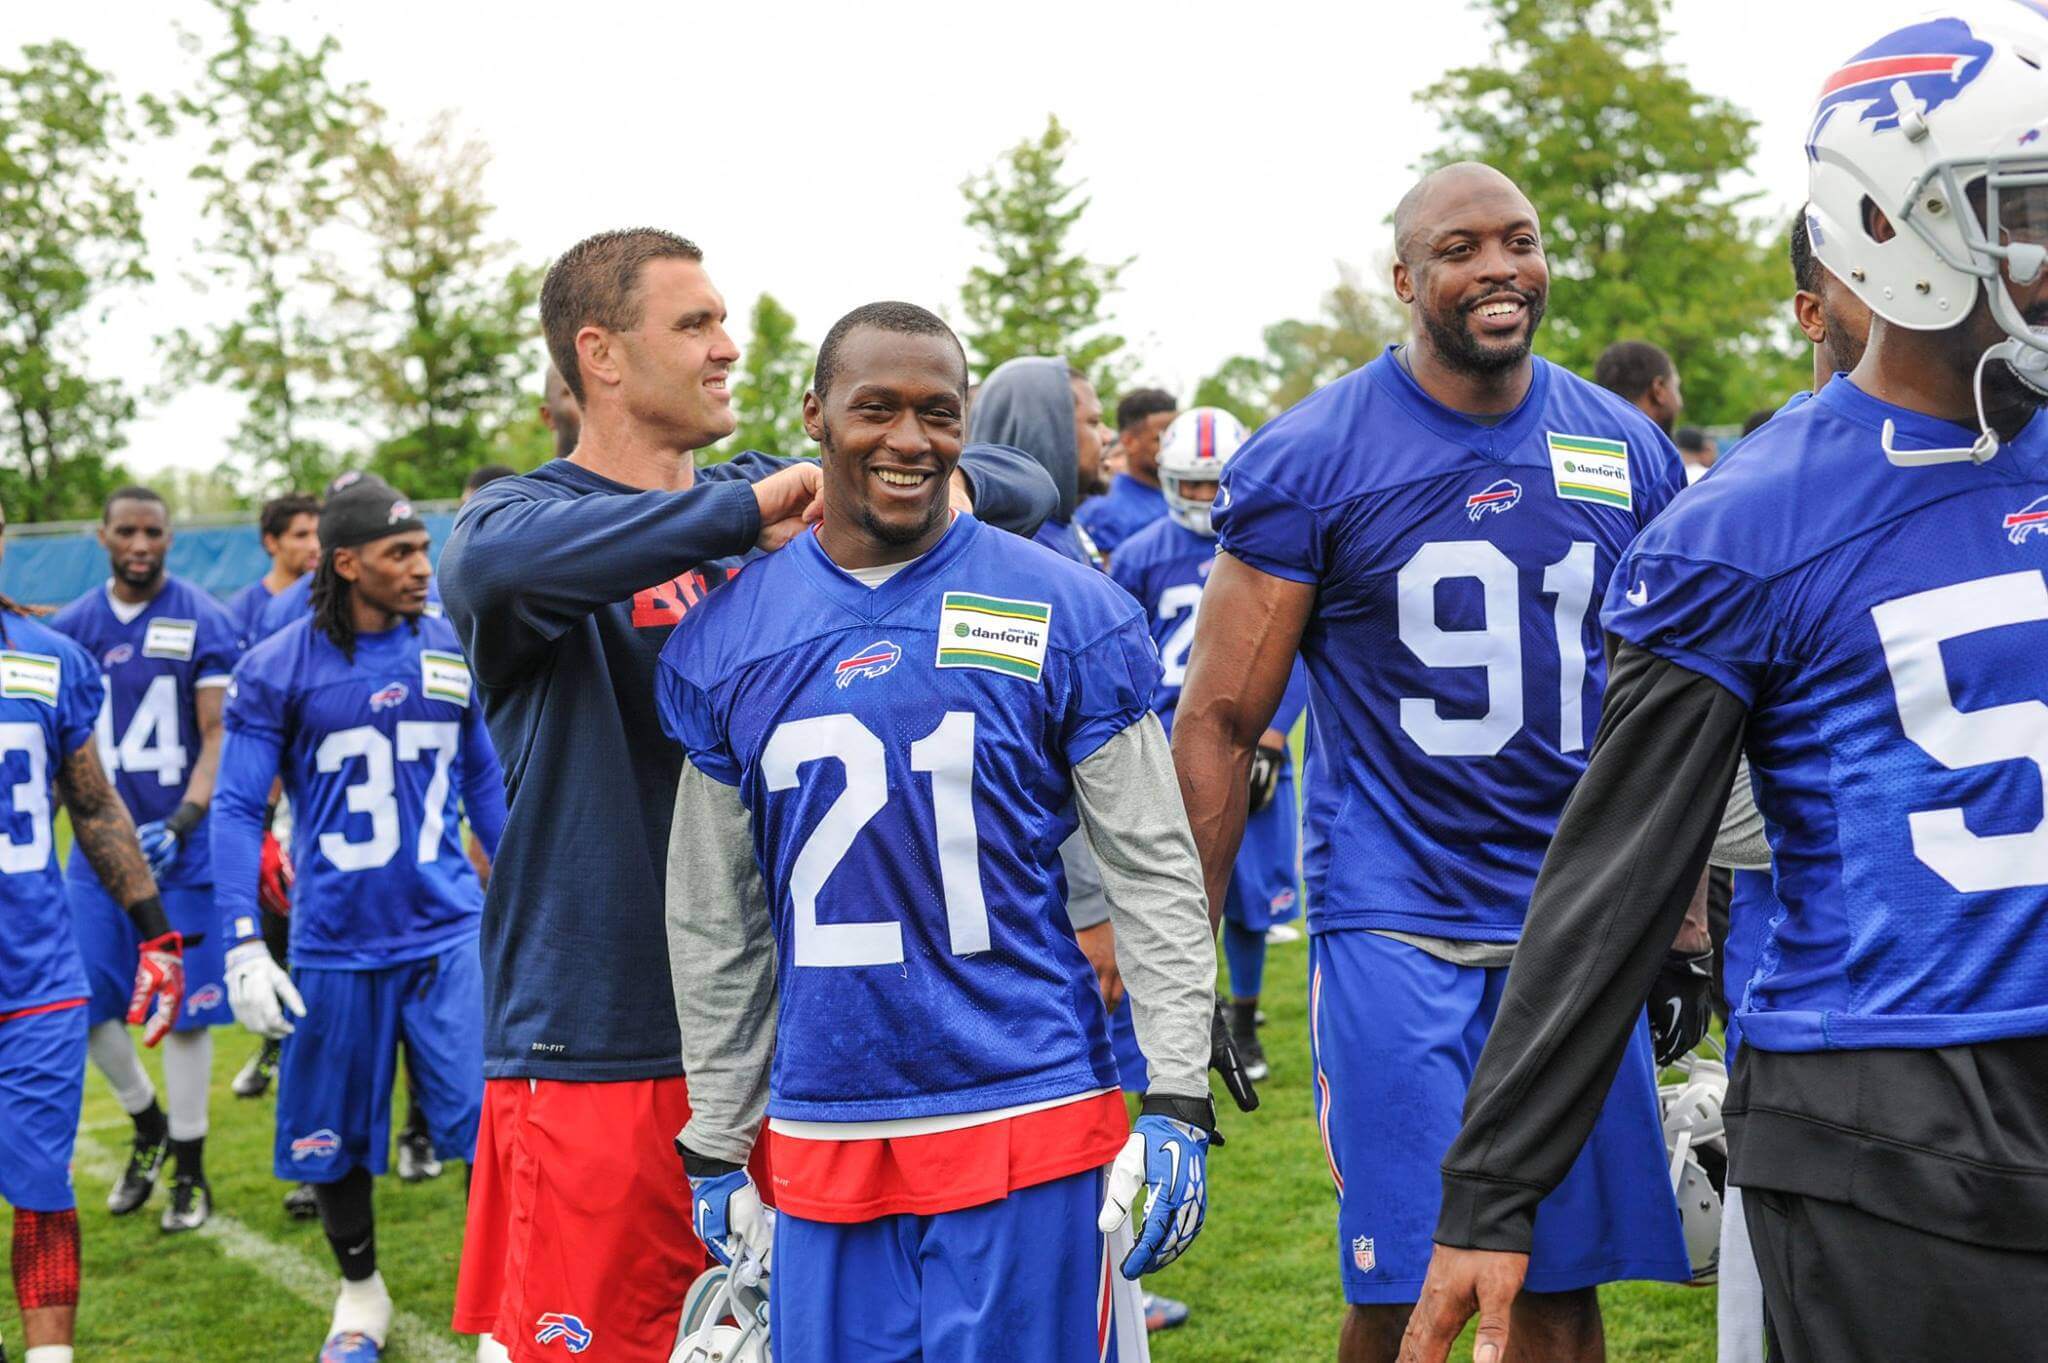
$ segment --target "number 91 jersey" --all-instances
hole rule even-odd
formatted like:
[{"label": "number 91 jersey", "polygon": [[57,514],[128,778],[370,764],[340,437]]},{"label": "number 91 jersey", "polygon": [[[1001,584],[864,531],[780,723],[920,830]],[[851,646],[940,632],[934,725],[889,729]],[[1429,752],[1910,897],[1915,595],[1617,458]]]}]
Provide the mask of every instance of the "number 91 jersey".
[{"label": "number 91 jersey", "polygon": [[1311,682],[1303,858],[1311,928],[1364,927],[1487,942],[1517,939],[1539,866],[1596,727],[1606,672],[1594,611],[1620,552],[1684,485],[1676,450],[1644,416],[1617,398],[1540,359],[1522,404],[1490,427],[1440,405],[1418,387],[1391,350],[1262,427],[1224,469],[1213,515],[1221,549],[1263,573],[1317,587],[1301,648]]},{"label": "number 91 jersey", "polygon": [[983,1111],[1116,1087],[1117,1073],[1093,976],[1069,928],[1058,846],[1075,827],[1070,769],[1146,714],[1159,665],[1139,607],[1102,574],[961,515],[933,549],[872,590],[831,563],[813,534],[753,563],[683,619],[664,649],[657,693],[664,724],[699,772],[736,788],[749,813],[778,949],[779,1020],[768,1111],[774,1117],[825,1121],[863,1121]]},{"label": "number 91 jersey", "polygon": [[1774,853],[1775,889],[1784,906],[1765,926],[1737,924],[1731,934],[1758,942],[1749,978],[1729,981],[1744,1041],[1767,1050],[1943,1046],[2048,1033],[2048,597],[2048,424],[2040,416],[1990,461],[1894,467],[1882,449],[1887,421],[1904,451],[1969,446],[1976,432],[1875,400],[1839,375],[1807,405],[1771,420],[1635,544],[1610,588],[1603,617],[1611,631],[1728,689],[1751,708],[1745,741]]}]

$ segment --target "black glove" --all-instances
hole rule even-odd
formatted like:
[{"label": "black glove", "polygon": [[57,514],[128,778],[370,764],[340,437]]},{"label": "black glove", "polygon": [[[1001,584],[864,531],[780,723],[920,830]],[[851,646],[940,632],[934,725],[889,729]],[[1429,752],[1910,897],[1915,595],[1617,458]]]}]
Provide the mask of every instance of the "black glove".
[{"label": "black glove", "polygon": [[1711,950],[1694,956],[1668,953],[1652,985],[1647,1005],[1652,1028],[1655,1059],[1659,1066],[1670,1065],[1697,1046],[1708,1031],[1711,1014],[1714,957]]},{"label": "black glove", "polygon": [[1275,796],[1281,770],[1287,756],[1285,748],[1260,746],[1254,751],[1249,780],[1250,796],[1249,813],[1258,813],[1268,806]]},{"label": "black glove", "polygon": [[[1209,1065],[1222,1079],[1226,1089],[1239,1109],[1247,1113],[1256,1110],[1260,1100],[1253,1083],[1246,1072],[1231,1037],[1221,1000],[1217,1000],[1212,1015],[1212,1051]],[[1222,1144],[1220,1132],[1216,1134],[1215,1144],[1220,1148]]]}]

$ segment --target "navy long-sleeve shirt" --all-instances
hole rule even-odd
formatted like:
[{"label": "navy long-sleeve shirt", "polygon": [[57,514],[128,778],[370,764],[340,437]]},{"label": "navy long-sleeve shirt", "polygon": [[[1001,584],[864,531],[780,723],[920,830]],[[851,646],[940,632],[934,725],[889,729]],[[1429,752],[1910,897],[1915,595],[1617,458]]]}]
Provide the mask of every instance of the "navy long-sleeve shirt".
[{"label": "navy long-sleeve shirt", "polygon": [[[795,461],[749,453],[700,472],[698,486],[677,493],[634,490],[563,459],[485,486],[460,513],[439,566],[448,612],[464,641],[507,780],[510,810],[488,891],[481,939],[485,979],[487,1076],[590,1081],[638,1079],[680,1074],[681,1064],[664,933],[665,854],[682,754],[663,734],[653,699],[656,661],[676,622],[741,566],[761,529],[750,484]],[[1029,534],[1057,504],[1051,481],[1027,456],[1004,446],[970,446],[962,458],[981,519]]]}]

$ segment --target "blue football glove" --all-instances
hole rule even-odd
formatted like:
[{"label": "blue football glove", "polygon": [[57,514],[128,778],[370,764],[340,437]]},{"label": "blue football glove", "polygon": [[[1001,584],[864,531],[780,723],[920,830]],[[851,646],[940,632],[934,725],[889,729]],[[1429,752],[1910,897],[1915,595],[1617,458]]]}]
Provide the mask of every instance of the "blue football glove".
[{"label": "blue football glove", "polygon": [[1106,1198],[1097,1221],[1100,1230],[1107,1235],[1128,1221],[1139,1189],[1147,1191],[1145,1214],[1134,1245],[1119,1267],[1124,1276],[1131,1281],[1169,1265],[1185,1251],[1201,1229],[1206,1211],[1206,1157],[1210,1137],[1200,1128],[1162,1115],[1150,1114],[1138,1117],[1132,1134],[1110,1168]]},{"label": "blue football glove", "polygon": [[741,1167],[725,1174],[690,1178],[693,1208],[693,1229],[709,1251],[720,1263],[731,1267],[736,1261],[753,1260],[766,1270],[773,1244],[774,1211],[764,1206],[747,1170]]},{"label": "blue football glove", "polygon": [[153,820],[139,826],[136,831],[138,841],[153,876],[160,880],[176,860],[181,844],[180,835],[163,820]]}]

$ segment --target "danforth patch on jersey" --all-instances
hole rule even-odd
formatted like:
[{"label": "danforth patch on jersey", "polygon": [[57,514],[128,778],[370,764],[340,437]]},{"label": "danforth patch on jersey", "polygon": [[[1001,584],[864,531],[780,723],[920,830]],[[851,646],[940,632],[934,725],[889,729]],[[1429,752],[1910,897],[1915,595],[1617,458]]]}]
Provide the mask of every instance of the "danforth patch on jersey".
[{"label": "danforth patch on jersey", "polygon": [[53,707],[57,705],[61,681],[61,663],[57,657],[14,651],[0,652],[0,697],[34,700]]},{"label": "danforth patch on jersey", "polygon": [[1050,632],[1050,604],[988,597],[964,592],[946,592],[942,600],[936,666],[943,668],[978,668],[1036,682],[1042,673]]},{"label": "danforth patch on jersey", "polygon": [[422,649],[421,658],[423,694],[430,699],[444,701],[466,707],[470,704],[471,678],[467,662],[460,654]]},{"label": "danforth patch on jersey", "polygon": [[1547,432],[1547,437],[1556,493],[1560,499],[1582,501],[1630,510],[1633,504],[1631,479],[1625,441]]},{"label": "danforth patch on jersey", "polygon": [[193,620],[158,618],[148,622],[142,649],[144,657],[150,657],[186,660],[192,657],[197,637],[197,622]]}]

